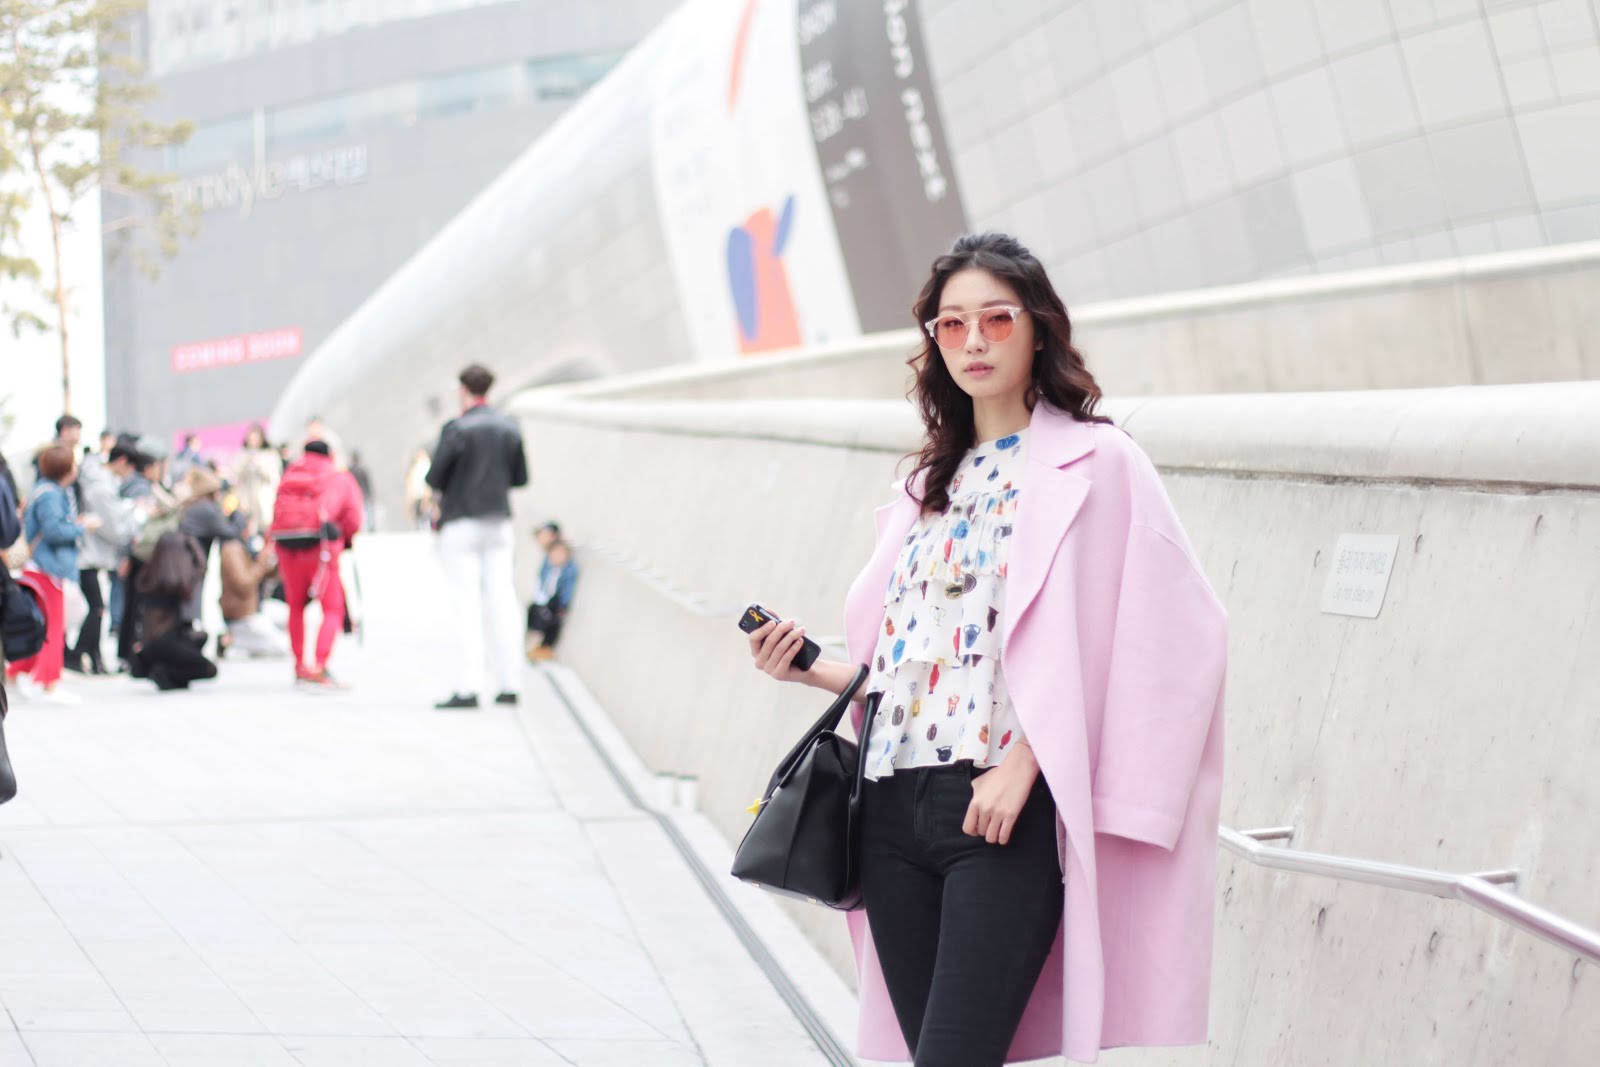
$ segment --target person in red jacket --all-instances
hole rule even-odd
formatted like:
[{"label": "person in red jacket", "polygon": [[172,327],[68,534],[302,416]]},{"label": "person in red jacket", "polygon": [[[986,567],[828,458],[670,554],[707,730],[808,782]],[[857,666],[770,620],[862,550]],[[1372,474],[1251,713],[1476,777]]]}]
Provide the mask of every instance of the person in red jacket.
[{"label": "person in red jacket", "polygon": [[[334,643],[343,626],[345,596],[339,569],[339,557],[362,527],[363,497],[352,475],[335,467],[327,443],[313,438],[304,445],[304,455],[284,472],[277,491],[270,536],[276,544],[280,573],[290,611],[288,628],[297,682],[333,688],[338,686],[326,669]],[[305,666],[305,609],[313,598],[321,604],[322,619],[316,643],[314,667]]]}]

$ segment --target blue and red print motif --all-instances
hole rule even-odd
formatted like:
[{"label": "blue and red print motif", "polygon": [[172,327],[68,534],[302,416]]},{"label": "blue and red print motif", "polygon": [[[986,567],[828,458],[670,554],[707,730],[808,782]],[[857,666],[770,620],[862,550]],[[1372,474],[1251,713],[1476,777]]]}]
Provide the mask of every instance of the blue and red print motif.
[{"label": "blue and red print motif", "polygon": [[[886,593],[884,621],[873,657],[868,691],[882,693],[886,714],[877,720],[866,750],[868,778],[878,778],[903,768],[972,760],[978,767],[995,765],[1022,734],[1000,672],[1004,587],[1026,443],[1024,432],[979,445],[968,454],[951,480],[950,505],[942,515],[920,517],[905,541]],[[928,709],[934,721],[909,730],[907,718],[918,719]]]}]

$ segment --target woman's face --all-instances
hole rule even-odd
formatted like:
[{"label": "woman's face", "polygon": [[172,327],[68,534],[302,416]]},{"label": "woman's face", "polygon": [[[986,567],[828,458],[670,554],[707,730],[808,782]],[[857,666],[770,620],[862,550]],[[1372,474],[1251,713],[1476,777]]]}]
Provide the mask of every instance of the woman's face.
[{"label": "woman's face", "polygon": [[[937,311],[936,344],[952,378],[974,401],[1024,396],[1031,382],[1032,368],[1037,347],[1032,318],[1026,310],[1005,312],[999,308],[1023,308],[1023,303],[1012,286],[982,269],[967,269],[952,275],[943,286]],[[963,319],[967,323],[964,341],[954,319]],[[979,322],[987,323],[988,337]],[[1003,334],[1003,340],[989,339]]]},{"label": "woman's face", "polygon": [[245,442],[245,447],[252,449],[260,449],[266,446],[264,434],[260,429],[255,428],[251,428],[248,433]]}]

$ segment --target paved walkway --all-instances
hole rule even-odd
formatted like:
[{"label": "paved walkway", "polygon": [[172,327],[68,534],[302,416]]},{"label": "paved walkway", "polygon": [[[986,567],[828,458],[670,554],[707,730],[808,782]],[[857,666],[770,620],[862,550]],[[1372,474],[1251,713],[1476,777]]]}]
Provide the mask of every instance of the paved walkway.
[{"label": "paved walkway", "polygon": [[429,710],[448,685],[437,669],[449,631],[436,569],[418,538],[372,538],[363,549],[363,576],[371,599],[366,647],[345,642],[334,664],[354,687],[343,695],[295,691],[285,662],[225,662],[219,681],[178,695],[124,679],[81,681],[82,708],[20,703],[6,725],[23,794],[0,810],[0,1067],[191,1065],[566,1065],[634,1067],[816,1065],[824,1061],[730,933],[654,822],[627,805],[533,667],[523,708],[447,714]]}]

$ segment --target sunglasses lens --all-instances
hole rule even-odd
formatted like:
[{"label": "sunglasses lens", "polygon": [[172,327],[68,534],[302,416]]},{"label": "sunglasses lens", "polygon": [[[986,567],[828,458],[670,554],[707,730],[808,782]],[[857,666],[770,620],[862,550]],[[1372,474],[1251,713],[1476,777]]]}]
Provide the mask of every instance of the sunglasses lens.
[{"label": "sunglasses lens", "polygon": [[1011,311],[1004,309],[994,309],[983,313],[979,321],[980,334],[988,341],[997,343],[1006,340],[1011,335],[1015,320]]},{"label": "sunglasses lens", "polygon": [[967,326],[963,319],[953,316],[947,316],[936,321],[934,329],[936,341],[941,348],[956,348],[966,344]]}]

